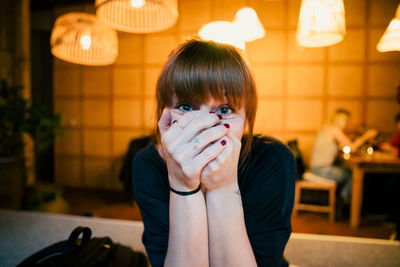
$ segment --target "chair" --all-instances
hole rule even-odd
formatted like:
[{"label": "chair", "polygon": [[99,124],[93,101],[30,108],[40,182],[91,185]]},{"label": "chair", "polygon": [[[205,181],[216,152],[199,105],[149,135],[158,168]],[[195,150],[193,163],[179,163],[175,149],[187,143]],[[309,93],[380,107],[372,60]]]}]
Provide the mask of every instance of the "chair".
[{"label": "chair", "polygon": [[[323,212],[329,214],[329,219],[332,223],[335,219],[335,210],[336,194],[335,196],[337,186],[336,182],[314,174],[310,172],[305,172],[303,175],[303,180],[296,181],[295,189],[295,193],[294,214],[297,215],[299,210],[303,210],[317,212]],[[301,193],[303,189],[316,190],[324,190],[329,192],[329,204],[327,205],[306,204],[300,202],[301,198]]]}]

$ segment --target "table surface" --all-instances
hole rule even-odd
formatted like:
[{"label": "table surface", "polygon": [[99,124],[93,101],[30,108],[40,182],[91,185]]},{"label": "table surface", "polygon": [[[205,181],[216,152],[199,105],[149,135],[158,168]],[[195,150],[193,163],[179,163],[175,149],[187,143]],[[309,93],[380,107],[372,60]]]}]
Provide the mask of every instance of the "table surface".
[{"label": "table surface", "polygon": [[[142,222],[97,218],[91,218],[79,216],[51,214],[47,213],[5,210],[0,210],[0,266],[9,267],[14,266],[30,255],[49,245],[67,238],[72,230],[77,226],[90,226],[95,237],[108,236],[115,242],[130,246],[136,250],[145,251],[141,241],[143,226]],[[385,240],[347,237],[293,233],[286,247],[285,256],[290,263],[303,267],[308,266],[354,266],[366,267],[371,266],[400,266],[400,242]]]},{"label": "table surface", "polygon": [[350,222],[351,227],[355,228],[359,227],[361,219],[361,210],[363,194],[363,184],[364,176],[365,172],[374,173],[387,173],[400,174],[400,159],[391,154],[381,153],[375,153],[370,157],[355,155],[351,155],[349,159],[343,161],[343,163],[352,169],[352,192],[351,199]]},{"label": "table surface", "polygon": [[370,156],[362,156],[357,154],[351,155],[349,159],[345,160],[344,159],[344,163],[349,162],[347,163],[354,164],[369,164],[373,165],[375,164],[396,165],[400,165],[400,158],[396,157],[392,154],[384,153],[380,152],[376,152]]}]

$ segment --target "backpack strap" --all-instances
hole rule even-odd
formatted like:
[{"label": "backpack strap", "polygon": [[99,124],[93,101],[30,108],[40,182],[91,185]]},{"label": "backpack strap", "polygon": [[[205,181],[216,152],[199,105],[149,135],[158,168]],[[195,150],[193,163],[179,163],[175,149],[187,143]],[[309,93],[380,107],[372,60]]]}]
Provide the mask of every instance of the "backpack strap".
[{"label": "backpack strap", "polygon": [[40,265],[42,261],[47,260],[48,260],[52,257],[60,257],[64,252],[67,245],[67,241],[61,241],[59,242],[51,245],[41,250],[30,256],[16,266],[19,267],[27,267]]},{"label": "backpack strap", "polygon": [[[86,227],[79,226],[74,229],[69,236],[68,240],[58,242],[47,247],[30,256],[22,262],[16,266],[20,267],[39,266],[44,260],[49,260],[53,257],[56,262],[58,267],[63,266],[66,262],[70,255],[72,255],[81,245],[85,244],[90,240],[92,232],[90,228]],[[82,240],[79,244],[78,238],[82,233]]]},{"label": "backpack strap", "polygon": [[[68,239],[68,242],[72,245],[70,246],[76,245],[80,246],[85,244],[90,240],[92,233],[91,229],[87,227],[78,226],[72,231]],[[81,243],[79,243],[78,239],[81,234],[82,234],[82,236]]]}]

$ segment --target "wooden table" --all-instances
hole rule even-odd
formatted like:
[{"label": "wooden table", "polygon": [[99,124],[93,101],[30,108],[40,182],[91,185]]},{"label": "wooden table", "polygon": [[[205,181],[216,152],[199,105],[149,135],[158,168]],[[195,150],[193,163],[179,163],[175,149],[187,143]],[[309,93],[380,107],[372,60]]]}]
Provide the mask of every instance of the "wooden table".
[{"label": "wooden table", "polygon": [[350,159],[344,160],[344,164],[352,169],[352,192],[351,201],[350,220],[350,224],[352,228],[356,228],[360,226],[361,207],[362,201],[364,173],[383,173],[400,174],[400,159],[393,156],[392,157],[377,153],[369,157],[363,157],[356,155],[351,155]]}]

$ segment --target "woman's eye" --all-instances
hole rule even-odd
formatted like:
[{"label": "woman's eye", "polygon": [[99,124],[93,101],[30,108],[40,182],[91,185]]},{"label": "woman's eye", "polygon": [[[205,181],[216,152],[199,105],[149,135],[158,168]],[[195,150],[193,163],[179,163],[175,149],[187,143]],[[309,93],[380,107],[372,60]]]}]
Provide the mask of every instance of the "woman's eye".
[{"label": "woman's eye", "polygon": [[186,112],[193,111],[193,107],[191,105],[187,104],[180,104],[176,106],[176,108],[183,112]]},{"label": "woman's eye", "polygon": [[233,113],[234,111],[231,107],[227,106],[223,106],[219,108],[216,112],[216,114],[221,115],[228,115]]}]

